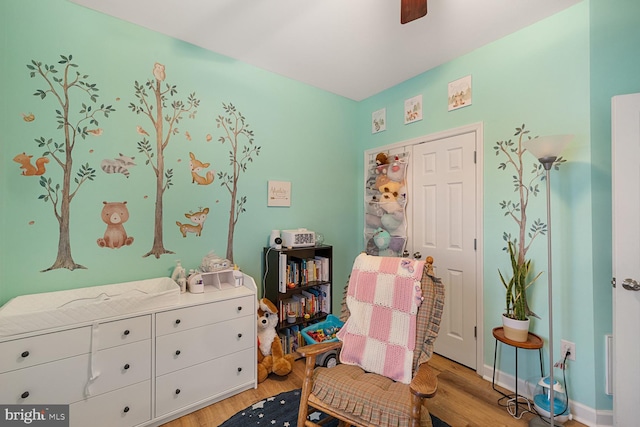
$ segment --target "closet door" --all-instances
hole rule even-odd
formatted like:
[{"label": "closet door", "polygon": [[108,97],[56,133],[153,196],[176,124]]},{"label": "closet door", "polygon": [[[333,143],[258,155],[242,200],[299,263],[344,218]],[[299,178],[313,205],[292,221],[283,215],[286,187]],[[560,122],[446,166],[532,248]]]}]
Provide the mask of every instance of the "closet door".
[{"label": "closet door", "polygon": [[430,255],[434,257],[435,274],[442,279],[445,287],[445,308],[439,334],[435,344],[435,352],[476,370],[476,310],[477,304],[476,267],[476,166],[475,162],[476,132],[472,131],[414,145],[411,164],[412,176],[411,182],[412,230],[411,240],[413,253],[419,253],[423,258]]}]

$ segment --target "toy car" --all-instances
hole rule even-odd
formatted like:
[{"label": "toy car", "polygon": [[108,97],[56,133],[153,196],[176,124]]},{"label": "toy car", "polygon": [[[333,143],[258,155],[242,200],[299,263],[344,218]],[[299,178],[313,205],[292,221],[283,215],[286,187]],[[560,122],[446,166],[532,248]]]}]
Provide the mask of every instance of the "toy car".
[{"label": "toy car", "polygon": [[[331,342],[338,341],[336,334],[344,324],[340,319],[330,313],[324,321],[310,325],[301,330],[301,333],[308,345],[322,342]],[[338,363],[339,349],[328,351],[317,356],[316,360],[316,364],[320,366],[331,367],[336,366]]]}]

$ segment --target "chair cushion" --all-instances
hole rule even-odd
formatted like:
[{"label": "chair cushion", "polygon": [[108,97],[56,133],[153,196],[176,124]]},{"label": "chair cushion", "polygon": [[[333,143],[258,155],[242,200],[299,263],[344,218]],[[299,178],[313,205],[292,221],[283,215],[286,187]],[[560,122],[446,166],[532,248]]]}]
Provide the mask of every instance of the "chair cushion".
[{"label": "chair cushion", "polygon": [[[363,420],[375,426],[404,427],[409,426],[409,415],[411,411],[411,394],[409,385],[394,381],[380,375],[366,372],[358,366],[340,364],[332,368],[316,368],[314,375],[312,394],[324,403]],[[421,413],[421,427],[432,427],[431,419],[427,410],[423,405]]]}]

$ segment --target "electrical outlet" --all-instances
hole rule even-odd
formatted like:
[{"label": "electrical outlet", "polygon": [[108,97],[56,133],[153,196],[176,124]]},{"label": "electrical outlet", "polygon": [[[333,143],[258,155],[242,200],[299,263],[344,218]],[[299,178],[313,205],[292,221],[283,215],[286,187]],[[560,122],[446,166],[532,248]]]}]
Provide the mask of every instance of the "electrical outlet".
[{"label": "electrical outlet", "polygon": [[570,353],[567,358],[569,360],[575,361],[576,359],[576,352],[575,343],[564,340],[561,340],[561,357],[563,360],[568,350]]}]

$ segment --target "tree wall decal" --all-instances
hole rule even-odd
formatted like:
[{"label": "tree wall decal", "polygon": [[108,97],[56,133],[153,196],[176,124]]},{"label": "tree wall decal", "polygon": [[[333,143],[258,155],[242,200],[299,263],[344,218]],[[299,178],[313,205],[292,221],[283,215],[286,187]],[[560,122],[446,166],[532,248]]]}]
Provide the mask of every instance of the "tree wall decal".
[{"label": "tree wall decal", "polygon": [[[43,99],[53,99],[56,106],[57,130],[63,130],[64,142],[60,143],[51,138],[40,137],[35,140],[39,148],[45,149],[43,156],[53,158],[51,165],[57,165],[62,171],[62,185],[49,177],[50,167],[45,175],[40,176],[39,184],[44,188],[45,193],[38,197],[46,203],[50,202],[59,226],[58,252],[55,262],[43,272],[61,268],[72,270],[85,267],[75,262],[72,256],[69,236],[71,203],[83,184],[95,178],[95,170],[87,163],[80,166],[72,183],[73,166],[73,151],[80,136],[83,140],[89,135],[99,136],[102,132],[96,117],[101,114],[106,118],[115,110],[112,106],[103,104],[95,108],[99,90],[96,85],[87,81],[89,76],[77,71],[78,65],[72,62],[72,55],[67,56],[61,55],[58,64],[63,67],[60,74],[56,66],[33,60],[27,65],[31,78],[41,77],[46,85],[45,89],[37,89],[34,95]],[[71,112],[76,98],[71,96],[77,92],[88,96],[90,103],[82,103],[76,115]]]},{"label": "tree wall decal", "polygon": [[[146,164],[151,166],[156,178],[156,188],[154,238],[152,249],[142,257],[153,255],[157,258],[164,254],[172,254],[175,252],[165,249],[163,241],[163,200],[164,192],[172,185],[173,169],[165,169],[164,151],[168,145],[172,136],[179,133],[177,125],[186,113],[190,119],[195,118],[200,101],[195,97],[195,93],[191,93],[187,98],[186,103],[180,100],[172,100],[168,109],[166,103],[178,93],[175,85],[166,84],[163,90],[162,83],[166,77],[164,64],[155,63],[153,70],[154,79],[148,79],[144,85],[135,80],[135,96],[138,100],[138,104],[130,103],[129,108],[137,114],[141,114],[149,119],[153,127],[153,137],[140,126],[137,127],[138,133],[144,136],[138,143],[138,151],[146,157]],[[155,138],[155,145],[146,137]]]},{"label": "tree wall decal", "polygon": [[[229,217],[227,247],[226,258],[233,262],[233,243],[235,227],[241,213],[246,211],[244,207],[247,200],[246,196],[237,197],[238,183],[241,172],[246,172],[247,164],[253,161],[253,156],[259,156],[260,147],[254,145],[254,132],[250,130],[245,118],[233,105],[223,103],[224,115],[220,115],[216,118],[217,128],[222,128],[225,134],[218,139],[222,144],[229,142],[231,146],[229,156],[231,172],[218,172],[218,178],[221,186],[225,187],[231,196]],[[243,140],[248,143],[241,146]]]}]

